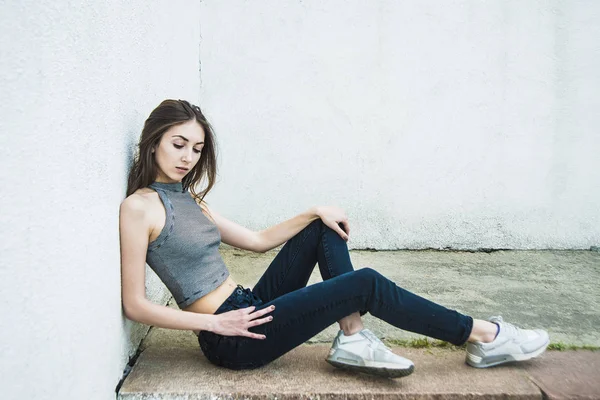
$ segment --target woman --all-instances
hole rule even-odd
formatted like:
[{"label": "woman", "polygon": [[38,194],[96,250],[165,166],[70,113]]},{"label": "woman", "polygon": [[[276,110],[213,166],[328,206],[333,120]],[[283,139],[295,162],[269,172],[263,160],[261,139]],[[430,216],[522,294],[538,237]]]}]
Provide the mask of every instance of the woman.
[{"label": "woman", "polygon": [[[477,320],[429,301],[401,288],[372,269],[353,270],[346,243],[351,231],[345,213],[338,207],[314,207],[286,221],[259,232],[254,232],[227,219],[208,207],[203,199],[213,186],[216,174],[216,149],[213,131],[198,107],[182,100],[165,100],[151,113],[144,126],[139,144],[139,151],[129,176],[127,195],[120,208],[121,259],[122,263],[122,300],[126,316],[135,321],[164,328],[193,330],[197,335],[202,351],[212,363],[232,369],[256,368],[273,360],[306,341],[336,321],[341,327],[326,360],[336,367],[391,377],[407,376],[414,371],[412,361],[393,353],[361,323],[361,315],[367,312],[397,327],[460,345],[468,341],[466,362],[473,367],[484,367],[532,358],[542,353],[550,340],[544,330],[524,330],[502,321],[501,317],[492,317],[489,321]],[[286,242],[252,291],[235,284],[217,250],[221,241],[236,247],[262,253]],[[145,262],[153,268],[172,293],[180,308],[176,310],[149,302],[145,296]],[[324,282],[305,286],[316,263]],[[201,192],[195,192],[195,185],[206,177],[208,186]]]}]

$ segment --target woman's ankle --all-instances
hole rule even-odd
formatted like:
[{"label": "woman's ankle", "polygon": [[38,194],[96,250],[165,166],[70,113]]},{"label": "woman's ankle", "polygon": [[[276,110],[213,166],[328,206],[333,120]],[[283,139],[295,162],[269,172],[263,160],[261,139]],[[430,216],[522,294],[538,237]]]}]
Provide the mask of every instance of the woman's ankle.
[{"label": "woman's ankle", "polygon": [[360,315],[361,314],[357,312],[343,318],[339,322],[340,328],[346,336],[352,335],[361,331],[364,327]]},{"label": "woman's ankle", "polygon": [[477,320],[473,320],[473,328],[471,333],[468,339],[469,342],[489,343],[494,341],[499,331],[499,326],[489,321]]}]

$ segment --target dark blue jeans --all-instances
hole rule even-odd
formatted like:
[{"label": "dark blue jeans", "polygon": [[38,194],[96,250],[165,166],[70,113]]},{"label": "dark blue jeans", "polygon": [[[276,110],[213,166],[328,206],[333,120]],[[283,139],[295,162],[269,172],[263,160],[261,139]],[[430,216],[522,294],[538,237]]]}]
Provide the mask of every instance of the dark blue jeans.
[{"label": "dark blue jeans", "polygon": [[[353,270],[346,242],[334,231],[317,219],[288,241],[277,255],[252,291],[239,286],[214,314],[255,305],[257,310],[275,304],[271,322],[251,328],[252,332],[266,335],[266,339],[262,340],[238,336],[225,336],[206,331],[200,332],[199,341],[202,351],[212,363],[232,369],[247,369],[259,367],[270,362],[303,343],[337,321],[355,312],[370,313],[396,327],[460,345],[467,341],[472,329],[472,318],[441,306],[414,294],[400,287],[371,268]],[[306,287],[306,285],[317,262],[323,281]]]}]

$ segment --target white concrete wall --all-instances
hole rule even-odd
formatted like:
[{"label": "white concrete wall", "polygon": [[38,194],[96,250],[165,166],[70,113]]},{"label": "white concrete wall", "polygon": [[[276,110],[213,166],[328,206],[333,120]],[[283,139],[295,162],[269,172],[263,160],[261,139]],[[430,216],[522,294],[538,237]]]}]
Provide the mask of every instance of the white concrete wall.
[{"label": "white concrete wall", "polygon": [[[37,0],[4,2],[0,6],[0,62],[2,106],[0,110],[0,364],[0,398],[5,399],[113,399],[126,363],[145,332],[144,327],[123,320],[121,308],[118,221],[118,208],[125,194],[127,169],[145,118],[164,98],[185,98],[197,102],[199,91],[199,1],[71,1]],[[150,279],[147,292],[155,302],[166,301],[164,290]]]},{"label": "white concrete wall", "polygon": [[353,228],[349,247],[378,249],[444,247],[465,249],[488,248],[587,248],[600,243],[600,73],[600,1],[481,1],[316,0],[210,1],[201,3],[201,56],[202,104],[215,127],[222,150],[219,186],[207,200],[228,217],[253,228],[265,228],[316,204],[335,204],[347,210]]}]

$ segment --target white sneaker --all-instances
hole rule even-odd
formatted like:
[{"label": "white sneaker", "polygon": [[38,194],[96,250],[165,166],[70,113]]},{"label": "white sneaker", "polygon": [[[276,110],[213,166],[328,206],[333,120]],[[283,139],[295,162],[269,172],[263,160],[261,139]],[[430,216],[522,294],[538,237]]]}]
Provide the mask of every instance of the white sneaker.
[{"label": "white sneaker", "polygon": [[466,363],[471,366],[478,368],[484,368],[509,362],[527,360],[536,357],[544,352],[549,343],[549,337],[547,332],[541,329],[531,330],[522,329],[503,321],[502,317],[491,317],[488,321],[498,324],[501,329],[493,342],[487,343],[476,342],[467,344],[466,353]]},{"label": "white sneaker", "polygon": [[412,361],[395,354],[387,347],[368,329],[364,329],[359,332],[350,336],[345,336],[342,330],[339,331],[334,341],[328,357],[326,361],[336,367],[344,369],[357,371],[380,376],[395,378],[410,375],[414,370],[414,365]]}]

